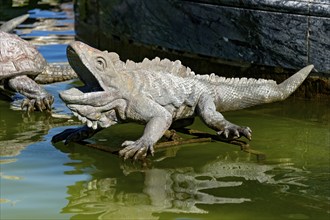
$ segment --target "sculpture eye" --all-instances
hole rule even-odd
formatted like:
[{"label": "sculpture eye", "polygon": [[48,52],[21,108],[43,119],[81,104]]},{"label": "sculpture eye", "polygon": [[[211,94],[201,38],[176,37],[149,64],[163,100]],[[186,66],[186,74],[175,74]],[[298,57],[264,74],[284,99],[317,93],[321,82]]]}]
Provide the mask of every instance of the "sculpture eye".
[{"label": "sculpture eye", "polygon": [[106,62],[104,58],[102,57],[97,57],[96,60],[96,68],[103,71],[106,67]]}]

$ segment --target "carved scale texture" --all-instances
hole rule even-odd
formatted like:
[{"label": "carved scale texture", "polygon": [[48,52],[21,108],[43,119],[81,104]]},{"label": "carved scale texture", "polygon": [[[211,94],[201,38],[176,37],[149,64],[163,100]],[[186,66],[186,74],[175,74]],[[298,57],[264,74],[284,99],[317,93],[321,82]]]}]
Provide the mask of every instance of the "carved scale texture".
[{"label": "carved scale texture", "polygon": [[206,75],[201,75],[197,74],[188,67],[184,67],[179,60],[173,61],[168,60],[170,59],[161,59],[157,57],[151,60],[146,58],[140,63],[136,63],[127,59],[126,63],[121,61],[116,53],[109,53],[111,57],[117,71],[119,72],[122,70],[130,70],[134,71],[141,70],[142,72],[147,70],[151,71],[160,72],[166,72],[172,75],[184,78],[194,78],[201,82],[205,82],[211,85],[212,84],[219,85],[223,84],[239,86],[243,85],[250,86],[259,84],[263,84],[276,85],[276,82],[273,80],[257,79],[251,78],[232,78],[220,77],[212,73],[210,75],[204,74]]},{"label": "carved scale texture", "polygon": [[213,73],[209,75],[200,75],[196,74],[188,67],[183,66],[179,60],[173,62],[167,59],[160,60],[157,56],[154,60],[144,59],[140,64],[129,60],[125,63],[121,61],[116,53],[109,53],[114,65],[117,74],[125,75],[125,79],[131,78],[134,85],[134,93],[142,92],[160,104],[165,106],[171,103],[177,108],[184,104],[190,106],[196,106],[198,99],[202,93],[207,93],[213,97],[217,106],[218,111],[225,111],[245,108],[257,104],[265,102],[269,99],[269,102],[273,101],[271,97],[276,95],[277,86],[276,82],[272,80],[239,78],[227,78],[217,76]]},{"label": "carved scale texture", "polygon": [[[214,97],[215,93],[207,80],[201,80],[194,72],[182,65],[180,61],[171,62],[167,59],[161,60],[158,57],[152,60],[145,59],[140,64],[129,60],[125,63],[120,60],[118,55],[114,53],[109,53],[115,68],[118,75],[125,79],[124,83],[125,83],[124,87],[129,87],[130,93],[144,95],[155,101],[159,104],[163,106],[173,105],[176,109],[183,105],[194,107],[196,106],[200,94],[207,92]],[[120,92],[125,93],[125,90]]]}]

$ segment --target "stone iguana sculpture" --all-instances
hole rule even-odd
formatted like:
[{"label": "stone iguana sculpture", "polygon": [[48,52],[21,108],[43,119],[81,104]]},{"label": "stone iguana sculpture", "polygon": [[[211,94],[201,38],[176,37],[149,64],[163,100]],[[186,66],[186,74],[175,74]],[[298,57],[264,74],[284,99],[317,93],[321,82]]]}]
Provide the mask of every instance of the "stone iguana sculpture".
[{"label": "stone iguana sculpture", "polygon": [[228,79],[214,75],[197,75],[187,67],[183,66],[180,61],[171,62],[170,60],[156,58],[152,60],[145,59],[140,63],[135,63],[129,60],[125,63],[120,60],[117,54],[95,49],[81,42],[76,41],[69,45],[67,51],[69,62],[85,85],[79,88],[73,88],[60,93],[61,98],[78,118],[88,125],[79,128],[68,129],[54,136],[52,140],[54,143],[65,139],[65,143],[86,139],[102,129],[118,123],[133,121],[146,124],[142,137],[135,141],[126,141],[122,144],[124,148],[118,153],[125,158],[142,159],[154,152],[153,146],[163,135],[165,131],[171,127],[183,127],[192,123],[194,116],[200,116],[206,125],[215,130],[218,134],[227,139],[234,139],[243,136],[250,140],[252,132],[250,128],[236,125],[226,120],[220,112],[240,109],[259,104],[273,102],[286,99],[304,80],[312,69],[313,65],[305,67],[288,79],[278,85],[273,80],[237,78]]},{"label": "stone iguana sculpture", "polygon": [[49,83],[62,81],[77,78],[77,75],[69,65],[49,64],[35,47],[35,46],[14,34],[7,33],[1,30],[11,31],[16,26],[27,18],[27,14],[16,18],[11,20],[1,26],[0,33],[0,92],[10,97],[15,92],[21,93],[23,95],[27,98],[22,103],[22,109],[27,108],[28,111],[39,110],[50,110],[54,99],[52,95],[48,94],[44,88],[36,83]]}]

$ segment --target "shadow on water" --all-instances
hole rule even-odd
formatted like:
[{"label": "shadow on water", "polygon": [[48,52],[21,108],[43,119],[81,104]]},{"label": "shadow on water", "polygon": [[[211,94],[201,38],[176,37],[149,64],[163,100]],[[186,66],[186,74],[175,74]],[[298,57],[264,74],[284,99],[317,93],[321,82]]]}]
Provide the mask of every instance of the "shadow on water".
[{"label": "shadow on water", "polygon": [[[234,123],[250,126],[254,132],[250,145],[256,150],[264,152],[268,157],[265,161],[257,161],[256,156],[240,151],[240,147],[218,142],[189,144],[157,151],[154,158],[150,158],[147,168],[140,164],[122,160],[115,155],[92,149],[76,143],[65,146],[62,142],[54,145],[50,142],[52,136],[71,126],[79,124],[58,97],[58,93],[73,86],[77,81],[63,82],[44,86],[55,98],[54,111],[52,116],[36,112],[29,118],[16,109],[19,104],[0,101],[0,186],[1,219],[178,219],[227,219],[330,219],[330,191],[328,186],[330,179],[330,131],[330,103],[324,102],[289,99],[283,102],[260,106],[235,112],[229,112],[224,115]],[[17,33],[22,37],[34,43],[49,62],[66,62],[65,51],[66,46],[74,37],[72,11],[68,10],[73,5],[67,4],[61,6],[66,12],[32,10],[33,17],[19,28]],[[136,140],[143,131],[143,126],[132,124],[125,124],[112,127],[99,133],[88,141],[110,147],[119,146],[124,140]],[[196,120],[192,128],[212,133],[200,120]]]}]

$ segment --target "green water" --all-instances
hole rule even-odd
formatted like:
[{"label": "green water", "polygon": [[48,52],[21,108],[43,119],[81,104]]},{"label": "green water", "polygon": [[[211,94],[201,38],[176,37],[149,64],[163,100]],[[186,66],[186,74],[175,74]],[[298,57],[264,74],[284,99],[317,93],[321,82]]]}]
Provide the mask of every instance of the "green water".
[{"label": "green water", "polygon": [[[0,101],[0,119],[1,131],[0,135],[1,157],[1,219],[182,219],[330,219],[330,191],[329,187],[330,175],[330,141],[329,130],[330,120],[329,103],[291,99],[286,101],[225,114],[228,119],[239,124],[250,126],[253,130],[253,139],[250,144],[253,149],[261,151],[267,155],[266,160],[260,161],[253,155],[240,151],[239,147],[219,142],[184,145],[157,152],[146,167],[122,160],[115,155],[100,151],[77,144],[66,146],[62,143],[54,145],[50,142],[52,136],[68,127],[62,125],[78,123],[65,118],[47,118],[41,113],[35,113],[32,118],[26,118],[18,111],[11,110],[6,102]],[[112,127],[94,136],[90,141],[105,146],[117,146],[126,139],[135,139],[141,135],[143,127],[139,125],[127,124]],[[192,128],[210,132],[198,119]],[[59,114],[69,114],[63,105],[58,103]],[[63,83],[56,86],[64,89],[70,85]],[[46,88],[54,95],[58,92],[51,87]]]},{"label": "green water", "polygon": [[[65,146],[62,142],[55,145],[50,142],[52,136],[70,127],[74,127],[80,124],[72,115],[58,97],[58,93],[73,86],[74,81],[47,85],[46,89],[55,96],[53,116],[37,112],[28,117],[16,109],[20,102],[10,103],[0,100],[0,220],[19,219],[44,220],[55,219],[196,219],[330,219],[330,103],[326,101],[312,101],[291,99],[281,102],[223,114],[227,119],[237,124],[251,127],[253,131],[253,139],[250,143],[251,147],[266,154],[266,160],[258,161],[256,156],[242,151],[236,146],[218,142],[189,144],[157,151],[145,166],[120,159],[115,155],[77,144]],[[54,16],[59,24],[50,21],[43,28],[54,25],[45,30],[26,24],[20,34],[35,43],[49,62],[62,62],[66,60],[65,53],[66,44],[73,39],[73,22],[72,13],[67,20],[63,14],[53,14],[41,11],[34,11],[33,17],[38,21],[44,21],[45,16]],[[118,147],[124,140],[136,140],[143,132],[143,125],[125,124],[112,127],[97,134],[89,142],[108,147]],[[213,133],[197,119],[192,128]],[[30,34],[25,28],[37,29]]]}]

